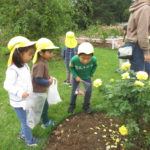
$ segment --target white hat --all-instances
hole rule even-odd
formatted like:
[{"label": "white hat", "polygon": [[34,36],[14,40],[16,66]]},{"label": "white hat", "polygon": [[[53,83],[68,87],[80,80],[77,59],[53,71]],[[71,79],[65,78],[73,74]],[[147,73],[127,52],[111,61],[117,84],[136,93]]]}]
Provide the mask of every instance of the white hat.
[{"label": "white hat", "polygon": [[94,53],[94,48],[92,44],[88,42],[83,42],[85,43],[80,44],[78,48],[78,54],[84,53],[85,54],[90,54]]}]

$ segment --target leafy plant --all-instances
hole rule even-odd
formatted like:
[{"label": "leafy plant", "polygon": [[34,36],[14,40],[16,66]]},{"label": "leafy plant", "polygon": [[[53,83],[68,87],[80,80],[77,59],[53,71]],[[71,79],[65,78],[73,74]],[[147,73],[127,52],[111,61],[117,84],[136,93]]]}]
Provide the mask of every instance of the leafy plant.
[{"label": "leafy plant", "polygon": [[103,107],[106,107],[110,109],[107,109],[109,115],[117,116],[127,128],[128,130],[127,140],[124,144],[126,148],[131,148],[131,147],[136,149],[141,148],[148,148],[150,145],[150,135],[149,137],[150,131],[149,125],[150,121],[150,93],[149,95],[150,87],[150,82],[146,79],[148,79],[148,76],[146,72],[141,71],[136,73],[132,71],[126,70],[130,68],[130,64],[126,63],[122,68],[124,71],[122,75],[121,74],[122,78],[115,81],[111,79],[111,80],[106,82],[100,87],[100,91],[103,92],[105,100],[106,100],[103,105]]}]

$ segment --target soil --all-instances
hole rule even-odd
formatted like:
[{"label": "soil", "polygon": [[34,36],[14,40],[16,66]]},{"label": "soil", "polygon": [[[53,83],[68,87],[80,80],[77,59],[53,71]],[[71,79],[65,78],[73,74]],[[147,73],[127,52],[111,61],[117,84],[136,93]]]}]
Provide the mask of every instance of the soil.
[{"label": "soil", "polygon": [[45,150],[123,150],[122,145],[123,147],[123,142],[125,141],[125,137],[120,135],[118,128],[122,125],[120,121],[113,117],[108,117],[103,113],[92,113],[94,114],[79,113],[79,114],[71,116],[65,120],[60,124],[55,129],[50,136],[47,145],[44,149]]}]

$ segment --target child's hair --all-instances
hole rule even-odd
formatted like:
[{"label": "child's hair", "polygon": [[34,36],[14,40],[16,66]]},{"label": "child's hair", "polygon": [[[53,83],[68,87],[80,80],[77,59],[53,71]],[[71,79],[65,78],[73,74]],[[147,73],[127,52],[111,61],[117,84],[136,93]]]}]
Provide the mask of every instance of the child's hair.
[{"label": "child's hair", "polygon": [[[52,51],[54,50],[44,49],[39,52],[45,53],[47,51]],[[42,57],[41,56],[38,52],[38,58]]]},{"label": "child's hair", "polygon": [[13,55],[12,60],[15,65],[19,68],[23,67],[23,62],[21,58],[21,55],[20,54],[24,52],[27,52],[30,47],[34,47],[35,46],[30,46],[28,47],[24,47],[16,48]]},{"label": "child's hair", "polygon": [[85,55],[89,55],[93,56],[95,54],[92,53],[88,54],[84,53],[80,53],[79,55],[78,53],[78,56]]}]

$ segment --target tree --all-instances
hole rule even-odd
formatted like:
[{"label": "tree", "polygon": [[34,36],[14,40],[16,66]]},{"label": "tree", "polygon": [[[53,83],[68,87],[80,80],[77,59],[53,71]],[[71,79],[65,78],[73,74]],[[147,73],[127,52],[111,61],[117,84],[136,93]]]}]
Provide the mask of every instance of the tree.
[{"label": "tree", "polygon": [[55,39],[67,30],[71,28],[73,28],[74,24],[72,22],[72,16],[70,15],[74,11],[70,8],[71,4],[70,0],[39,0],[41,1],[33,0],[6,0],[0,2],[1,6],[0,11],[0,19],[1,25],[0,23],[0,28],[2,31],[0,38],[5,45],[5,41],[7,41],[14,36],[18,35],[22,35],[28,37],[29,39],[36,40],[42,37],[47,37],[51,39]]},{"label": "tree", "polygon": [[124,0],[126,1],[118,0],[93,0],[94,19],[94,20],[98,21],[97,20],[104,24],[108,24],[108,25],[118,22],[123,22],[127,21],[129,16],[129,12],[128,9],[131,4],[132,0]]}]

